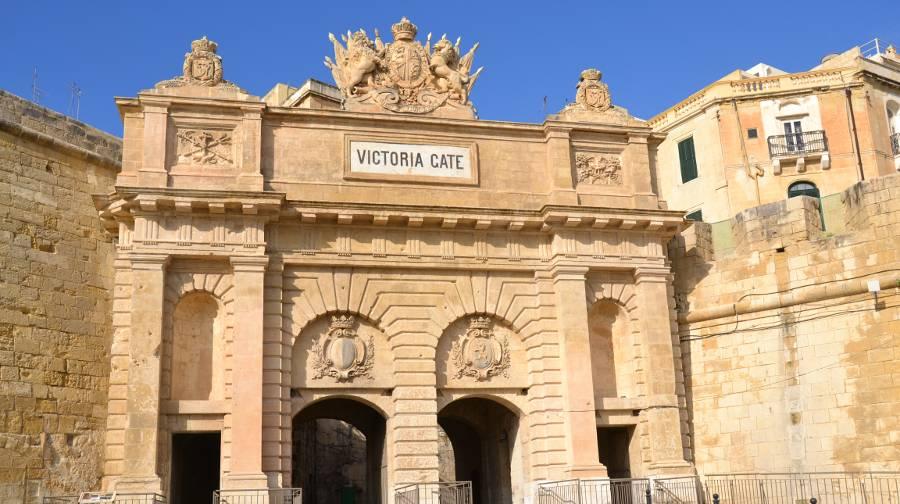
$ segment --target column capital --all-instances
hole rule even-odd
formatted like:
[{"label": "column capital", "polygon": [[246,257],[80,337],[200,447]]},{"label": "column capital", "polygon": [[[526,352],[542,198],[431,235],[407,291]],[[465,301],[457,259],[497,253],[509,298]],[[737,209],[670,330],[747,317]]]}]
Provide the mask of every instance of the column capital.
[{"label": "column capital", "polygon": [[649,282],[665,283],[669,281],[671,276],[671,270],[667,267],[636,267],[634,271],[634,278],[636,283]]},{"label": "column capital", "polygon": [[556,282],[567,280],[570,281],[585,281],[589,268],[585,266],[569,265],[558,265],[560,264],[552,266],[549,270],[549,275],[555,283]]},{"label": "column capital", "polygon": [[170,260],[170,256],[166,254],[154,254],[138,253],[136,254],[129,254],[128,259],[132,264],[132,269],[147,270],[164,270]]},{"label": "column capital", "polygon": [[232,267],[235,272],[264,272],[266,269],[269,262],[268,256],[231,256],[230,261]]}]

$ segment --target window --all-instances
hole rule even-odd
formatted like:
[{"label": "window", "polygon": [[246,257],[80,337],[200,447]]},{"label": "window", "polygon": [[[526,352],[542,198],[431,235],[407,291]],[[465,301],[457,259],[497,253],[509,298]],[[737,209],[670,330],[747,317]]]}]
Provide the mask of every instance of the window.
[{"label": "window", "polygon": [[703,221],[702,213],[702,209],[701,209],[688,213],[685,217],[686,220],[701,222]]},{"label": "window", "polygon": [[692,137],[678,142],[678,149],[680,165],[682,183],[685,183],[698,177],[696,157],[693,139]]},{"label": "window", "polygon": [[801,121],[799,120],[792,120],[783,122],[785,137],[788,150],[792,152],[795,151],[800,151],[804,150]]},{"label": "window", "polygon": [[790,198],[798,196],[810,196],[818,199],[820,195],[818,188],[813,183],[802,181],[800,182],[796,182],[790,185],[788,189],[788,197]]},{"label": "window", "polygon": [[754,139],[758,138],[758,132],[757,128],[749,128],[747,131],[747,137],[750,139]]}]

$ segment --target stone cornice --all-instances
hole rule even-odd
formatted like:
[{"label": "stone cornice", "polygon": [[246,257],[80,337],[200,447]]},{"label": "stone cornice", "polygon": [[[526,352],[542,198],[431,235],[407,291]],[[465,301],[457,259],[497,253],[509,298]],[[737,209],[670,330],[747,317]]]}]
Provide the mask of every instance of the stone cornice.
[{"label": "stone cornice", "polygon": [[655,209],[622,209],[618,208],[547,205],[538,210],[500,210],[485,208],[457,207],[429,207],[404,205],[293,201],[286,200],[284,193],[272,192],[197,190],[127,187],[118,187],[115,194],[95,196],[95,204],[103,218],[109,220],[131,220],[134,215],[155,213],[252,215],[265,216],[268,220],[293,221],[309,224],[438,228],[451,229],[498,230],[556,233],[577,230],[616,230],[650,232],[669,237],[688,226],[681,212]]},{"label": "stone cornice", "polygon": [[11,121],[4,118],[0,118],[0,130],[5,131],[11,135],[29,140],[41,145],[44,145],[61,151],[67,154],[90,163],[117,170],[121,169],[121,161],[116,159],[101,155],[87,149],[56,138]]}]

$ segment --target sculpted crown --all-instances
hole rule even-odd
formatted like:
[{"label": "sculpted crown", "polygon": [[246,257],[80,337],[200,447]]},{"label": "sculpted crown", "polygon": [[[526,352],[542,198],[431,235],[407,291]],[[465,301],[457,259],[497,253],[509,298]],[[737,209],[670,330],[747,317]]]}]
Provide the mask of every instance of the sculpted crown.
[{"label": "sculpted crown", "polygon": [[198,40],[194,40],[191,44],[192,52],[206,51],[215,53],[217,50],[217,43],[210,40],[205,36]]},{"label": "sculpted crown", "polygon": [[602,74],[599,70],[592,68],[586,69],[581,72],[581,80],[599,80],[602,78]]},{"label": "sculpted crown", "polygon": [[417,26],[404,16],[398,23],[393,24],[391,30],[395,41],[396,40],[413,40],[417,33]]},{"label": "sculpted crown", "polygon": [[354,323],[355,317],[352,315],[338,315],[332,316],[331,323],[331,328],[352,329]]},{"label": "sculpted crown", "polygon": [[469,325],[469,329],[482,329],[487,330],[492,328],[493,322],[490,317],[482,316],[476,316],[471,319]]}]

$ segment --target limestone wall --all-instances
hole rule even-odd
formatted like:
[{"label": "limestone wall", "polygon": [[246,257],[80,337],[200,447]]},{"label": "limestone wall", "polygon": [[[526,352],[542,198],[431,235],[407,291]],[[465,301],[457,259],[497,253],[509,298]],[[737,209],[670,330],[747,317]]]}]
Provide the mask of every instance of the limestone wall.
[{"label": "limestone wall", "polygon": [[[699,223],[669,244],[679,310],[679,322],[696,467],[700,473],[760,471],[900,470],[900,376],[897,372],[900,355],[900,217],[900,175],[892,175],[854,185],[841,194],[846,232],[828,238],[821,232],[816,200],[803,197],[748,209],[731,220],[735,248],[726,255],[714,257],[707,224]],[[867,280],[879,280],[882,289],[877,302],[867,290]]]},{"label": "limestone wall", "polygon": [[41,495],[77,492],[99,481],[102,468],[103,429],[106,415],[111,309],[110,301],[113,247],[98,218],[90,195],[111,191],[122,149],[119,139],[4,92],[0,91],[0,288],[0,501],[5,503],[38,502]]}]

